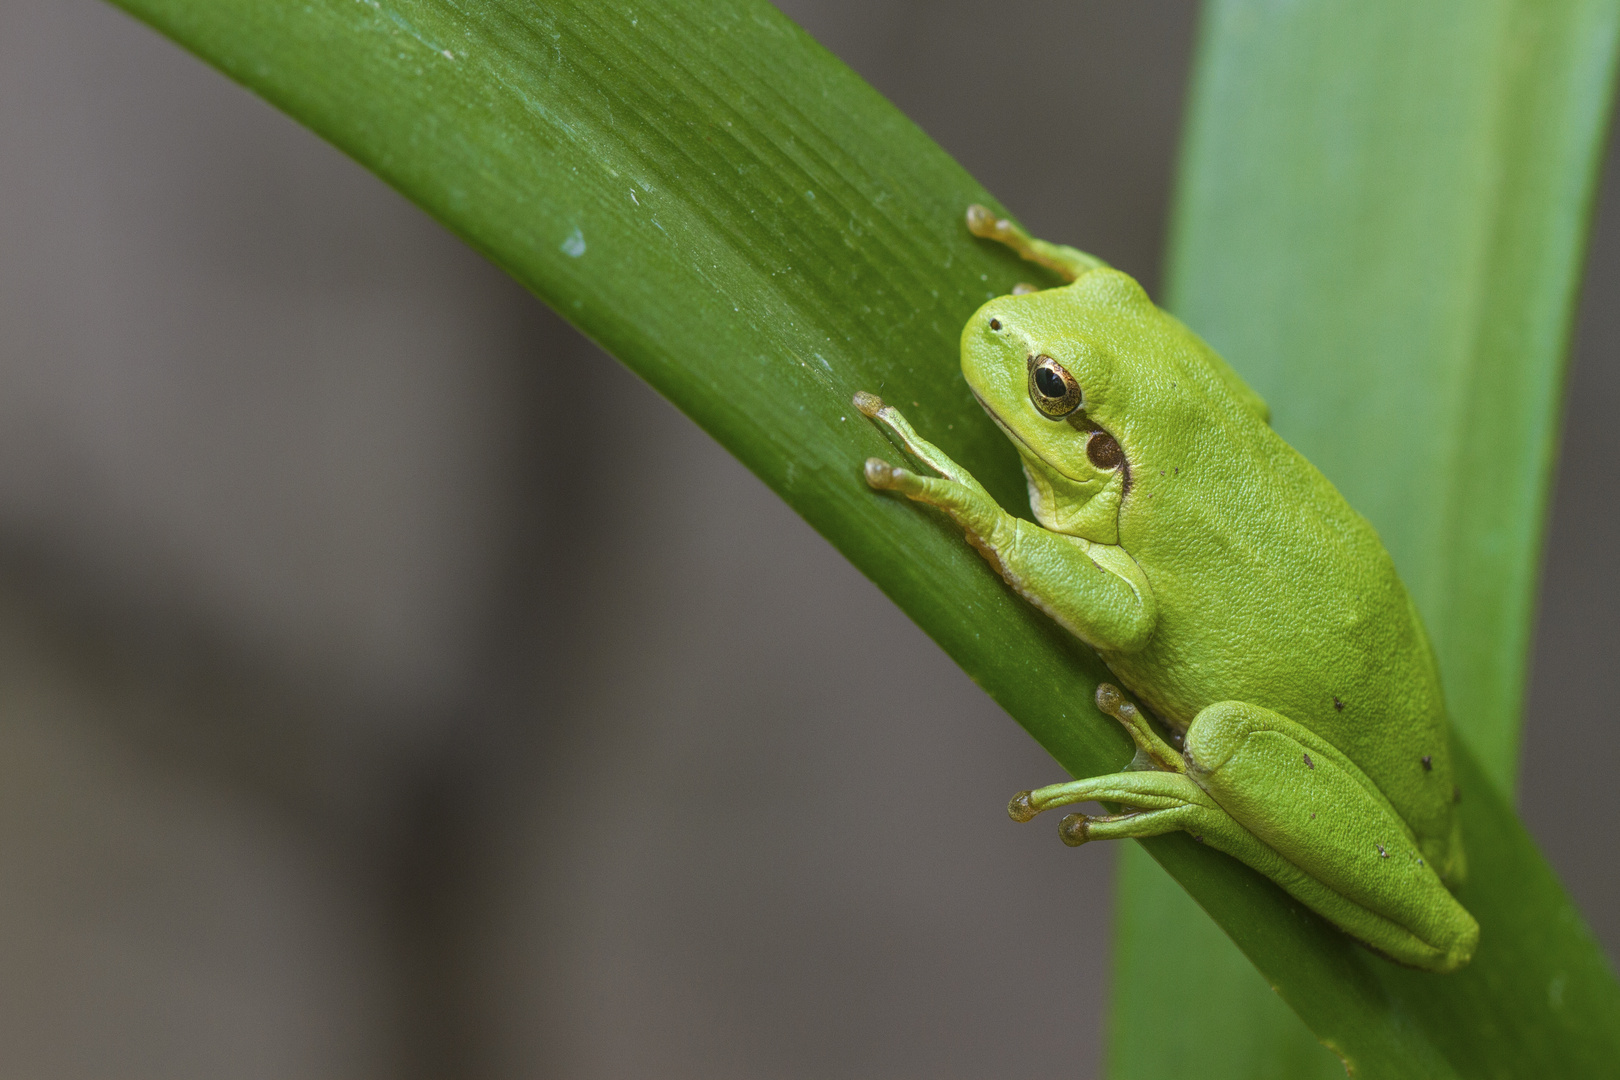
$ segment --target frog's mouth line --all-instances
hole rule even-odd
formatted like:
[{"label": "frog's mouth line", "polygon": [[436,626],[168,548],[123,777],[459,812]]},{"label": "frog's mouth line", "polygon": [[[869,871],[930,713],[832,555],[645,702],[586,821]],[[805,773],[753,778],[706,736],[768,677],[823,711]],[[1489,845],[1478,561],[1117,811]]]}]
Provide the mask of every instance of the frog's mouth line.
[{"label": "frog's mouth line", "polygon": [[1022,436],[1008,426],[975,390],[970,386],[970,391],[989,417],[1009,438],[1027,451],[1029,455],[1040,461],[1058,475],[1077,484],[1084,484],[1089,481],[1071,475],[1059,467],[1029,444]]}]

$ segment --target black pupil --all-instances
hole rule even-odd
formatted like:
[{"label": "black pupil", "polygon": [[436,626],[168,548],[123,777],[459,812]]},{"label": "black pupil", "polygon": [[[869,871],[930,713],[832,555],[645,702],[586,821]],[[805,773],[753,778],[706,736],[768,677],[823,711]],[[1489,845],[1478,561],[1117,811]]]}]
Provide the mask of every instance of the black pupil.
[{"label": "black pupil", "polygon": [[1040,393],[1049,398],[1060,399],[1065,396],[1067,389],[1061,377],[1053,370],[1044,367],[1037,369],[1035,376],[1036,385]]}]

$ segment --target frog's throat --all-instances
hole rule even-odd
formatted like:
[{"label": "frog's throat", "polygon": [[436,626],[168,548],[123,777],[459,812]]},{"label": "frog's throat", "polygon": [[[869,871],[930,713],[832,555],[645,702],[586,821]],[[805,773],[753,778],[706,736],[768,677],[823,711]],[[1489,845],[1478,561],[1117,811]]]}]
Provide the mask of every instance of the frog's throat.
[{"label": "frog's throat", "polygon": [[1082,537],[1097,543],[1118,544],[1118,514],[1128,483],[1128,464],[1110,473],[1098,473],[1086,478],[1076,478],[1055,465],[1000,419],[995,411],[970,387],[985,412],[1010,440],[1020,455],[1027,483],[1031,508],[1040,524],[1051,531]]},{"label": "frog's throat", "polygon": [[1076,483],[1060,473],[1048,469],[1042,460],[1021,453],[1031,508],[1037,520],[1044,528],[1060,534],[1080,537],[1098,544],[1115,545],[1119,543],[1119,514],[1122,498],[1123,477],[1118,473],[1082,483]]}]

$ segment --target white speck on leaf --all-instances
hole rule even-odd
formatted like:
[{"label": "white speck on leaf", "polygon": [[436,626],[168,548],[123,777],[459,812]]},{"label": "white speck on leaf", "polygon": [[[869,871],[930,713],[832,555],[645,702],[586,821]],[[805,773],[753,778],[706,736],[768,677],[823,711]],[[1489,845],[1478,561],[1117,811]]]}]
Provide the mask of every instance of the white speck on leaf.
[{"label": "white speck on leaf", "polygon": [[636,195],[633,189],[630,192],[630,196],[635,204],[639,207],[639,200]]},{"label": "white speck on leaf", "polygon": [[570,257],[577,258],[583,255],[586,250],[586,243],[580,228],[576,227],[560,245],[560,250]]}]

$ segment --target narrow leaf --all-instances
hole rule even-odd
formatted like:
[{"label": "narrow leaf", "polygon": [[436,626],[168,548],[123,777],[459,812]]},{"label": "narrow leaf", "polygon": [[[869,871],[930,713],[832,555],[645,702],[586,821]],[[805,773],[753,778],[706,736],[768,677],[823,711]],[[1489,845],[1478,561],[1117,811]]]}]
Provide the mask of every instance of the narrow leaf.
[{"label": "narrow leaf", "polygon": [[[981,301],[1031,277],[1031,269],[965,232],[963,208],[988,197],[953,161],[870,88],[762,0],[690,0],[637,7],[504,0],[120,0],[128,8],[307,124],[399,188],[570,318],[711,432],[887,592],[1070,771],[1084,775],[1117,769],[1131,757],[1126,738],[1089,703],[1102,667],[1091,653],[1009,592],[945,521],[865,489],[860,462],[896,451],[848,405],[856,389],[875,391],[906,407],[913,420],[1012,508],[1025,500],[1015,454],[969,397],[955,363],[958,329]],[[1409,1061],[1441,1063],[1450,1037],[1395,994],[1379,962],[1239,864],[1183,838],[1164,838],[1152,850],[1275,983],[1351,1056],[1382,1068]],[[1557,949],[1594,955],[1577,922],[1551,922]],[[1436,982],[1436,993],[1477,1030],[1475,1002]],[[1501,843],[1520,863],[1538,861],[1522,832],[1508,828]],[[1583,1018],[1610,1007],[1583,987],[1569,999]],[[604,434],[612,438],[612,403],[591,402]],[[633,496],[636,477],[603,477]],[[1591,1026],[1581,1044],[1611,1044]]]}]

